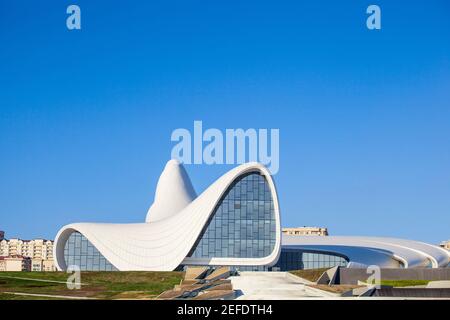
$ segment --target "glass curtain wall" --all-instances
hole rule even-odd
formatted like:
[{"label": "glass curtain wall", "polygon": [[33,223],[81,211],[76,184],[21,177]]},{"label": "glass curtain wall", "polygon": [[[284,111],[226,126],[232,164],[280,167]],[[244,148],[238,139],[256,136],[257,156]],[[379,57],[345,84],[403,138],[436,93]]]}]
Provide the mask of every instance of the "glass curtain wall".
[{"label": "glass curtain wall", "polygon": [[348,263],[347,259],[345,257],[329,253],[321,252],[317,252],[304,250],[288,249],[282,249],[279,260],[274,267],[278,268],[282,271],[296,270],[309,269],[330,268],[336,266],[346,267]]},{"label": "glass curtain wall", "polygon": [[238,178],[226,191],[199,237],[188,256],[194,258],[230,257],[237,258],[259,258],[269,256],[274,249],[276,238],[276,226],[274,204],[268,183],[265,177],[258,172],[252,172]]},{"label": "glass curtain wall", "polygon": [[66,265],[68,267],[72,265],[75,265],[79,267],[81,271],[118,271],[95,247],[88,239],[78,232],[73,232],[69,237],[65,245],[64,254]]}]

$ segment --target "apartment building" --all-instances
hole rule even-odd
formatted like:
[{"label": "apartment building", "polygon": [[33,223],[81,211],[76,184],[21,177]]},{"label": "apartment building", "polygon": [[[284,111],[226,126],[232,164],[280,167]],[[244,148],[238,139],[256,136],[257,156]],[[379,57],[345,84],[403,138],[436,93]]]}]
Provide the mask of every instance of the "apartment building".
[{"label": "apartment building", "polygon": [[450,240],[445,241],[441,242],[440,246],[443,248],[448,249],[446,250],[450,250]]},{"label": "apartment building", "polygon": [[328,232],[327,228],[319,227],[309,227],[303,226],[305,227],[282,228],[282,233],[286,235],[309,236],[328,236]]},{"label": "apartment building", "polygon": [[3,271],[31,271],[31,260],[29,257],[25,257],[20,255],[14,255],[12,256],[0,256],[0,272]]},{"label": "apartment building", "polygon": [[35,271],[56,271],[53,260],[53,241],[43,239],[25,240],[14,238],[16,239],[4,239],[0,241],[0,257],[15,257],[22,256],[30,259],[30,270]]}]

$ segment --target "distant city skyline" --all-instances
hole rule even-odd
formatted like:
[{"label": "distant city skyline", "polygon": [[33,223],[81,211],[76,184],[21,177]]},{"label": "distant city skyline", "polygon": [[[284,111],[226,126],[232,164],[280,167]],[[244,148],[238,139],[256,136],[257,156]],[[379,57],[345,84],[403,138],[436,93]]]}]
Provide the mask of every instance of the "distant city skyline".
[{"label": "distant city skyline", "polygon": [[[195,120],[203,121],[205,128],[274,128],[279,129],[279,171],[274,177],[280,200],[282,227],[311,226],[327,227],[330,234],[395,237],[418,240],[438,244],[450,237],[450,26],[448,1],[376,1],[382,12],[382,30],[367,30],[366,23],[368,3],[359,1],[330,2],[326,1],[236,1],[216,2],[184,1],[137,3],[109,3],[78,0],[82,12],[82,30],[67,30],[67,4],[42,1],[36,7],[24,2],[6,1],[0,5],[0,36],[3,44],[0,55],[0,227],[8,238],[53,239],[60,227],[74,221],[124,223],[143,222],[154,195],[157,180],[175,145],[170,134],[178,128],[191,128]],[[198,194],[235,165],[192,165],[185,165]]]}]

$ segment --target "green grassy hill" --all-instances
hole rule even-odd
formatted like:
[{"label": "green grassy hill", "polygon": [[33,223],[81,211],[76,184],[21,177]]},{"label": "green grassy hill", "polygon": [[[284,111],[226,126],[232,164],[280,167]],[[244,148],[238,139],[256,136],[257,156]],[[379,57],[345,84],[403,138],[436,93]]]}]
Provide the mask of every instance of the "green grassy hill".
[{"label": "green grassy hill", "polygon": [[50,297],[43,297],[12,294],[15,293],[78,297],[94,298],[99,299],[153,299],[165,290],[172,289],[175,284],[179,284],[183,274],[182,272],[81,272],[81,289],[68,290],[66,282],[70,274],[62,272],[0,272],[0,300],[11,299],[53,299]]}]

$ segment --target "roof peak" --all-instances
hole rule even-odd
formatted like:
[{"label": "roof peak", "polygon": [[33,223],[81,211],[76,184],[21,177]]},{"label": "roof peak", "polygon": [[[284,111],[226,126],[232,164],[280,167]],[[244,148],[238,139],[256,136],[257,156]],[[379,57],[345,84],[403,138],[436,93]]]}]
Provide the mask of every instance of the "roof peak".
[{"label": "roof peak", "polygon": [[196,198],[196,194],[189,177],[183,165],[177,160],[171,159],[166,164],[157,184],[154,201],[147,214],[146,222],[152,222],[164,219],[177,213],[184,208]]}]

